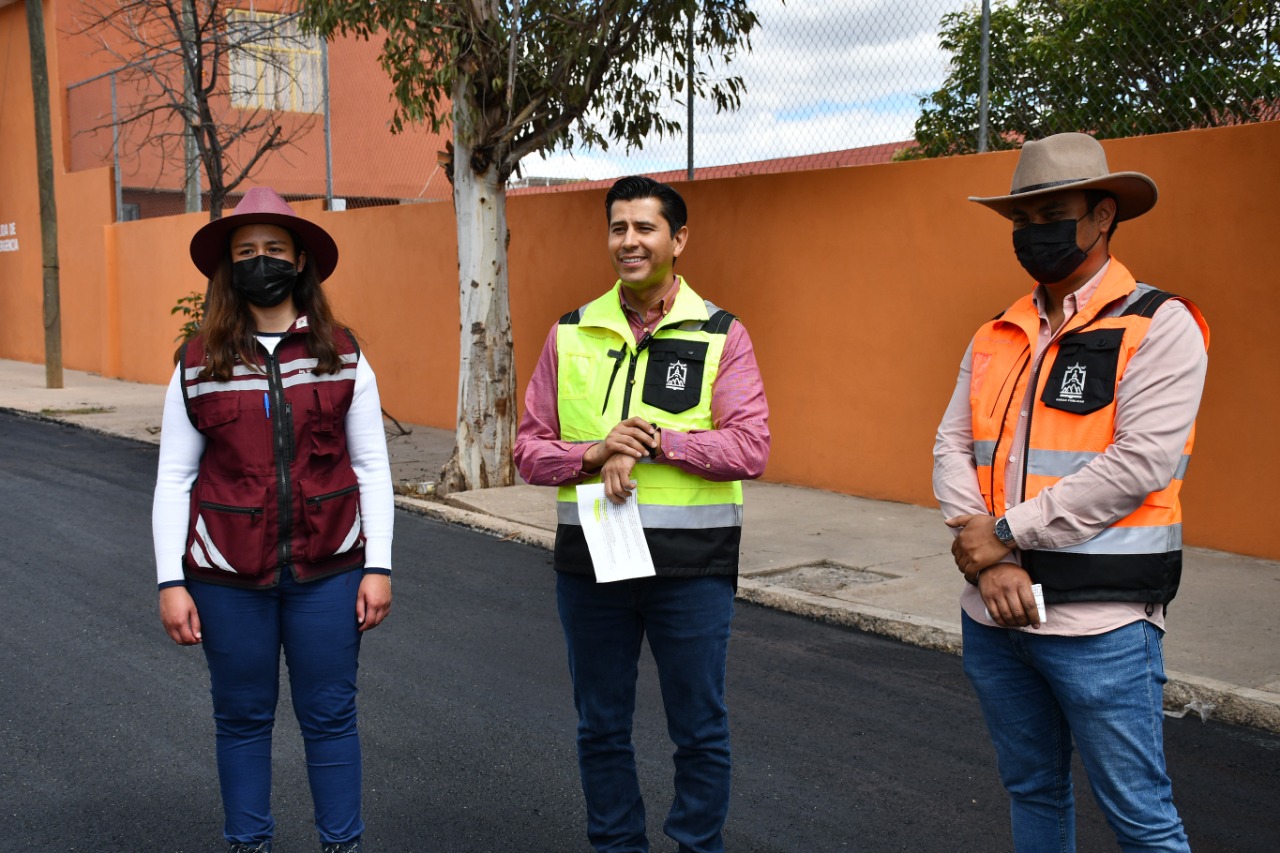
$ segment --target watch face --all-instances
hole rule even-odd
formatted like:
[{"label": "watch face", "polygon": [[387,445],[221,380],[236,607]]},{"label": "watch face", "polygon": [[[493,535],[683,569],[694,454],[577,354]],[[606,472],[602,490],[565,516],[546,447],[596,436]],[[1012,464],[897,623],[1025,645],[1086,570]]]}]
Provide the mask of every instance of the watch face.
[{"label": "watch face", "polygon": [[1006,519],[1002,518],[996,522],[994,530],[996,537],[1007,545],[1011,545],[1014,541],[1014,537]]}]

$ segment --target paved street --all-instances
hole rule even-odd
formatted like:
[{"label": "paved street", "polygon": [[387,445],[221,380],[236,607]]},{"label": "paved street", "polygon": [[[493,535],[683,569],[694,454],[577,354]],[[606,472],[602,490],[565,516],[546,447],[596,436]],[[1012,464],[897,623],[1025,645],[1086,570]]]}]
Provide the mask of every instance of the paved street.
[{"label": "paved street", "polygon": [[[149,523],[156,448],[0,412],[0,578],[0,830],[5,849],[40,851],[215,851],[221,823],[205,665],[199,651],[172,646],[156,619]],[[362,658],[361,726],[365,751],[367,841],[370,853],[576,853],[586,851],[573,748],[574,719],[547,552],[402,513],[397,514],[395,604],[389,622],[366,637]],[[740,604],[731,651],[729,688],[735,743],[735,792],[726,839],[730,853],[812,853],[824,851],[968,851],[1008,849],[1007,809],[975,703],[961,672],[959,658]],[[1280,736],[1193,719],[1168,719],[1165,730],[1176,795],[1197,851],[1274,851],[1280,838]],[[279,851],[314,850],[301,747],[286,701],[277,727],[275,797]],[[669,755],[653,668],[643,668],[636,737],[655,853],[671,853],[660,827],[669,795]],[[1116,849],[1078,774],[1081,851]]]}]

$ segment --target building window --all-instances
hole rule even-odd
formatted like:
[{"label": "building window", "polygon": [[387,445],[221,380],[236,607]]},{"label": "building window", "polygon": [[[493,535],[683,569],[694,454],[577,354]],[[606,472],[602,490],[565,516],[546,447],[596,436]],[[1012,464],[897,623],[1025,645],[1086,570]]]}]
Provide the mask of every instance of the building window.
[{"label": "building window", "polygon": [[234,10],[228,14],[231,98],[233,106],[247,109],[261,108],[279,111],[317,112],[322,109],[323,82],[320,41],[318,35],[301,33],[297,15],[285,15],[249,10]]}]

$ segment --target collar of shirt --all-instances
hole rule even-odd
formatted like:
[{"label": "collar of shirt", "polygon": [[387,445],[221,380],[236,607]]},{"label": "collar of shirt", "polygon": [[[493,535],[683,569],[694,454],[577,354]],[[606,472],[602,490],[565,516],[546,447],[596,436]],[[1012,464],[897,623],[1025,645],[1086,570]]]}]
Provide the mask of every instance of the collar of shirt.
[{"label": "collar of shirt", "polygon": [[[1067,295],[1063,301],[1063,316],[1062,327],[1064,327],[1081,308],[1086,305],[1097,289],[1101,281],[1109,268],[1111,261],[1109,257],[1107,262],[1087,281],[1075,291]],[[1033,300],[1041,322],[1042,336],[1049,323],[1045,308],[1046,298],[1044,286],[1038,283],[1033,293]]]},{"label": "collar of shirt", "polygon": [[639,311],[629,304],[620,287],[619,294],[622,308],[637,342],[641,340],[646,334],[651,334],[656,331],[661,321],[670,311],[673,306],[681,284],[680,276],[676,276],[673,284],[654,305],[650,307],[646,314],[642,316]]}]

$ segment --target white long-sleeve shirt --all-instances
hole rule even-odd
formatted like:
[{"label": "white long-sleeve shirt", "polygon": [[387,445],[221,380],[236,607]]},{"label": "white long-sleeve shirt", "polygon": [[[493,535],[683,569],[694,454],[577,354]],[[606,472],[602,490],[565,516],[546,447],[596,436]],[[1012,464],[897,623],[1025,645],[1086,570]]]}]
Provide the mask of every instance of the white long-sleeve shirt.
[{"label": "white long-sleeve shirt", "polygon": [[[190,494],[205,447],[205,438],[188,419],[181,387],[181,368],[180,364],[175,370],[168,387],[163,411],[161,441],[152,518],[153,536],[158,584],[183,580],[182,562],[188,531]],[[379,395],[374,372],[362,355],[357,364],[352,403],[345,417],[347,444],[359,488],[360,508],[365,544],[365,566],[391,570],[394,497]],[[271,350],[280,336],[263,335],[258,338]]]}]

